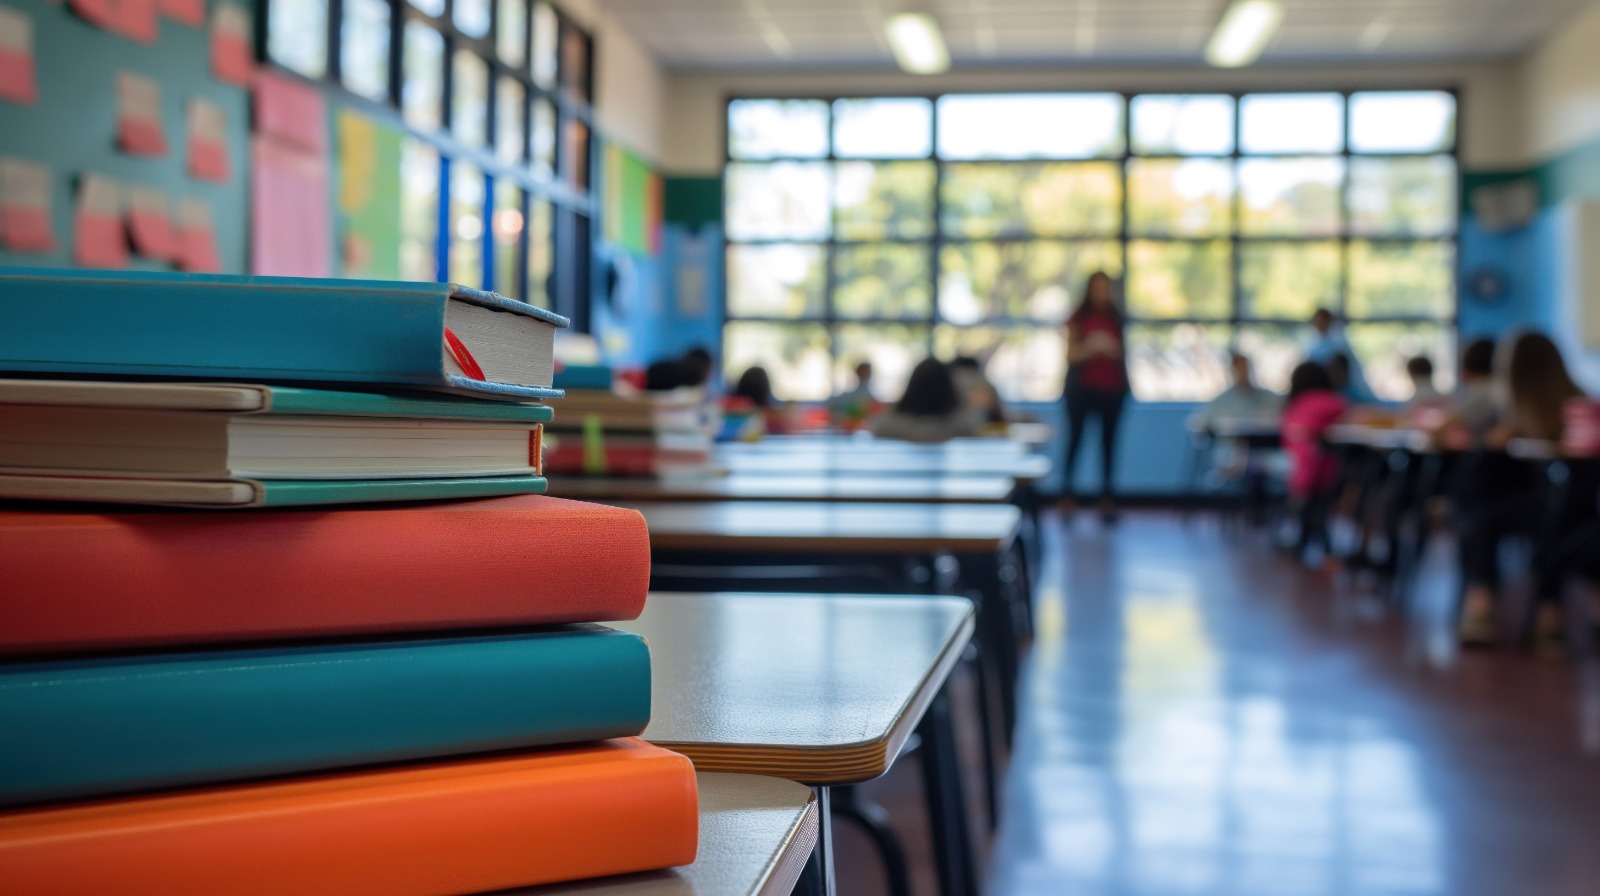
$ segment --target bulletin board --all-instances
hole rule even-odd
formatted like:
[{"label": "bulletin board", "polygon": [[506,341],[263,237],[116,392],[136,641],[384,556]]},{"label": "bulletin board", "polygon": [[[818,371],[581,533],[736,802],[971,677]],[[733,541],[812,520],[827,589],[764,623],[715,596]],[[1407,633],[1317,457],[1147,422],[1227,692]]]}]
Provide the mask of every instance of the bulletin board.
[{"label": "bulletin board", "polygon": [[[30,19],[36,99],[31,105],[0,98],[0,155],[49,167],[49,214],[54,246],[48,253],[16,252],[0,247],[0,265],[73,266],[76,185],[84,174],[98,175],[118,185],[123,203],[134,187],[146,198],[161,195],[176,219],[181,200],[200,201],[207,207],[215,242],[216,268],[225,273],[246,272],[249,173],[247,151],[249,124],[248,87],[219,80],[213,69],[213,33],[218,3],[229,2],[232,21],[254,21],[253,0],[162,0],[146,41],[94,25],[73,9],[87,4],[36,0],[0,0],[1,7]],[[119,147],[119,76],[126,72],[155,85],[164,153],[137,155]],[[220,180],[195,176],[189,146],[191,99],[204,100],[217,115],[207,115],[207,125],[221,149],[206,164],[226,171]],[[133,251],[123,268],[173,270],[173,261],[152,259]],[[96,5],[115,8],[116,1]]]}]

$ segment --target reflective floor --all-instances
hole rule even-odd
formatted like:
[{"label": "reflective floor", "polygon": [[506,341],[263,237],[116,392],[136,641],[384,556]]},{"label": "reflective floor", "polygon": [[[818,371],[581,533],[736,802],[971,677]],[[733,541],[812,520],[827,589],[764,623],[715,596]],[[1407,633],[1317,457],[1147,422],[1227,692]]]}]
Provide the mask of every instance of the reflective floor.
[{"label": "reflective floor", "polygon": [[[1412,626],[1344,582],[1297,569],[1255,535],[1224,534],[1213,521],[1135,512],[1109,533],[1085,517],[1065,531],[1052,520],[1040,590],[1038,637],[1028,672],[1002,830],[991,851],[988,893],[1004,896],[1055,894],[1294,896],[1406,894],[1600,895],[1600,674],[1583,661],[1551,662],[1506,652],[1454,656],[1447,638],[1448,552],[1434,558]],[[866,790],[889,808],[919,863],[925,860],[912,758]],[[847,831],[840,831],[840,893],[883,892],[870,852]],[[933,892],[931,876],[918,876],[917,893]]]}]

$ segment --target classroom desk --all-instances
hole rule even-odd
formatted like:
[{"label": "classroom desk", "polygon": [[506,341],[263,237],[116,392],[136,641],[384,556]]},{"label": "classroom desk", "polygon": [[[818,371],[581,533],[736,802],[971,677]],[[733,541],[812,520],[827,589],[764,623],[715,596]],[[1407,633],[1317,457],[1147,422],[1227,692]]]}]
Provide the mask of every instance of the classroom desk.
[{"label": "classroom desk", "polygon": [[789,896],[817,842],[821,817],[812,791],[790,780],[754,775],[698,772],[699,832],[696,862],[671,870],[509,891],[520,896]]},{"label": "classroom desk", "polygon": [[888,770],[914,729],[921,736],[923,775],[937,841],[942,891],[951,896],[976,893],[976,879],[945,682],[972,636],[975,624],[974,606],[965,598],[849,595],[651,593],[641,618],[615,626],[646,637],[652,657],[652,715],[643,738],[692,758],[698,770],[753,773],[785,778],[816,787],[822,807],[816,881],[831,893],[830,788],[872,780]]},{"label": "classroom desk", "polygon": [[912,454],[968,456],[989,454],[1012,455],[1029,453],[1029,446],[1021,441],[1003,437],[963,437],[936,443],[924,443],[878,438],[867,435],[819,434],[768,436],[753,442],[730,442],[725,444],[739,451],[755,453],[812,452],[874,452],[888,454]]},{"label": "classroom desk", "polygon": [[712,464],[736,474],[815,476],[839,474],[894,475],[952,475],[1007,476],[1029,485],[1047,478],[1051,470],[1051,461],[1042,455],[1023,453],[967,452],[957,449],[922,451],[891,451],[833,449],[817,451],[797,450],[761,450],[733,444],[717,445]]},{"label": "classroom desk", "polygon": [[597,501],[619,500],[636,501],[676,500],[681,501],[799,501],[976,504],[1002,504],[1010,501],[1016,488],[1012,479],[999,476],[946,476],[942,475],[889,477],[854,475],[810,477],[744,474],[724,476],[669,478],[665,479],[610,477],[553,477],[550,481],[550,493],[560,497]]}]

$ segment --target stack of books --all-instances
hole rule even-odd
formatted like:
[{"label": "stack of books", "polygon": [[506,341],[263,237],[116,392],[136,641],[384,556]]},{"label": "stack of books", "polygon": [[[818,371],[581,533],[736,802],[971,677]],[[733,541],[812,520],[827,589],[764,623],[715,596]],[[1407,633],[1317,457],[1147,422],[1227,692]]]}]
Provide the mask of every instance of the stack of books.
[{"label": "stack of books", "polygon": [[634,392],[568,388],[559,420],[549,425],[545,466],[551,473],[646,477],[705,475],[712,470],[713,435],[703,392],[699,389],[685,388],[663,392]]},{"label": "stack of books", "polygon": [[[649,536],[637,512],[538,496],[538,428],[551,412],[525,400],[551,396],[547,346],[560,318],[496,296],[447,286],[31,271],[0,275],[0,409],[4,495],[29,501],[0,503],[0,719],[0,877],[8,894],[103,892],[423,894],[483,892],[670,867],[695,859],[697,792],[688,760],[635,739],[649,718],[650,658],[642,640],[592,623],[637,617],[649,583]],[[378,388],[435,388],[435,395],[375,393]],[[198,505],[194,508],[107,506],[106,502]],[[195,383],[186,376],[235,378],[240,384]],[[275,381],[337,383],[342,392]]]}]

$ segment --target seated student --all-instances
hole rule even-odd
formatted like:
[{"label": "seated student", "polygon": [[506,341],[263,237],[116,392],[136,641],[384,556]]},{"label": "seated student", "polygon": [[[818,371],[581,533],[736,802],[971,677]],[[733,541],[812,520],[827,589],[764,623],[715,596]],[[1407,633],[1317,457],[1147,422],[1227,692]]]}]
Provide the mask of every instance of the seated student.
[{"label": "seated student", "polygon": [[765,434],[774,435],[786,434],[790,431],[787,410],[774,399],[769,373],[759,365],[747,369],[738,380],[730,398],[749,405],[760,414]]},{"label": "seated student", "polygon": [[1436,443],[1455,448],[1481,447],[1484,439],[1498,421],[1499,409],[1492,376],[1496,345],[1492,340],[1481,338],[1469,343],[1462,352],[1458,371],[1458,387],[1445,406],[1445,415],[1428,429]]},{"label": "seated student", "polygon": [[835,424],[847,429],[854,429],[862,425],[872,414],[878,404],[870,389],[873,370],[870,361],[861,361],[855,367],[856,387],[831,397],[828,405],[830,414]]},{"label": "seated student", "polygon": [[971,356],[959,356],[947,364],[961,404],[971,418],[975,431],[993,427],[1003,427],[1008,421],[1008,414],[997,390],[986,376],[978,359]]},{"label": "seated student", "polygon": [[1208,426],[1220,420],[1270,420],[1278,418],[1283,406],[1283,396],[1254,383],[1250,358],[1237,350],[1229,351],[1230,385],[1196,412],[1191,419],[1191,425],[1198,429]]},{"label": "seated student", "polygon": [[[1334,380],[1327,369],[1313,362],[1303,362],[1292,371],[1281,421],[1281,439],[1290,464],[1286,485],[1291,500],[1303,511],[1302,521],[1312,526],[1320,526],[1323,515],[1314,508],[1313,503],[1327,499],[1334,486],[1336,471],[1334,461],[1323,444],[1323,437],[1328,429],[1343,418],[1351,403],[1336,391]],[[1303,528],[1299,545],[1303,551],[1314,539],[1327,548],[1327,533],[1319,528],[1314,531]]]},{"label": "seated student", "polygon": [[709,351],[701,347],[695,347],[686,352],[683,356],[654,362],[646,368],[645,388],[650,391],[668,391],[679,388],[704,386],[709,380],[714,365]]},{"label": "seated student", "polygon": [[877,437],[927,443],[937,443],[958,437],[974,435],[977,429],[970,414],[962,405],[947,365],[933,358],[924,358],[912,371],[902,398],[887,412],[870,421],[868,428]]},{"label": "seated student", "polygon": [[1405,405],[1403,413],[1409,417],[1418,412],[1444,407],[1448,402],[1446,396],[1437,389],[1434,380],[1434,366],[1430,358],[1420,355],[1409,358],[1406,363],[1405,369],[1412,386],[1412,396]]},{"label": "seated student", "polygon": [[[1491,643],[1495,636],[1495,606],[1499,590],[1498,553],[1502,539],[1515,534],[1530,535],[1539,530],[1544,510],[1536,497],[1537,473],[1526,464],[1518,463],[1499,453],[1473,455],[1459,470],[1453,497],[1460,528],[1459,554],[1464,586],[1459,634],[1464,645]],[[1583,394],[1569,374],[1558,347],[1547,337],[1534,331],[1508,335],[1494,351],[1493,384],[1500,398],[1499,421],[1484,437],[1486,447],[1502,450],[1513,437],[1558,441],[1562,437],[1564,403]],[[1560,602],[1555,580],[1538,582],[1535,599],[1540,601],[1535,634],[1542,650],[1559,651],[1563,642]]]},{"label": "seated student", "polygon": [[1340,352],[1329,355],[1325,362],[1320,362],[1332,380],[1334,389],[1351,404],[1358,405],[1374,404],[1379,400],[1367,384],[1358,366],[1349,354]]}]

